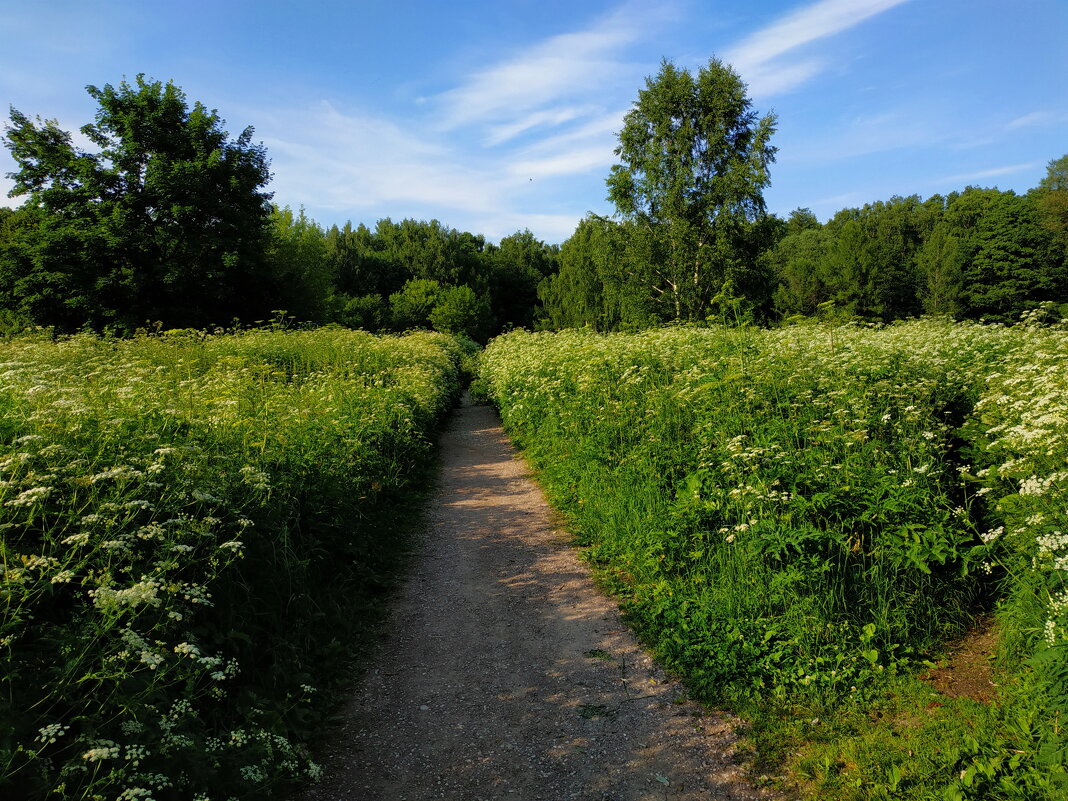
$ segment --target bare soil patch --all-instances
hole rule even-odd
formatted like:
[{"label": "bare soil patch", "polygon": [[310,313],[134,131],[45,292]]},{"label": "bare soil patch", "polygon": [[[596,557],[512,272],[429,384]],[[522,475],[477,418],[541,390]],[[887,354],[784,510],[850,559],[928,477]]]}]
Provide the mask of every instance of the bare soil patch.
[{"label": "bare soil patch", "polygon": [[997,633],[992,618],[985,618],[964,636],[950,645],[945,659],[921,677],[930,682],[933,687],[944,695],[954,698],[967,698],[986,704],[992,701],[996,693],[996,685],[994,680],[993,661],[997,647]]},{"label": "bare soil patch", "polygon": [[767,798],[772,794],[749,786],[733,754],[732,722],[685,699],[687,694],[646,655],[621,621],[616,605],[596,590],[588,570],[553,523],[551,511],[503,433],[493,409],[465,402],[441,440],[442,471],[424,547],[397,599],[384,644],[344,712],[344,717],[325,754],[326,778],[302,796],[303,801],[350,799],[393,801],[518,799],[522,801],[683,801]]}]

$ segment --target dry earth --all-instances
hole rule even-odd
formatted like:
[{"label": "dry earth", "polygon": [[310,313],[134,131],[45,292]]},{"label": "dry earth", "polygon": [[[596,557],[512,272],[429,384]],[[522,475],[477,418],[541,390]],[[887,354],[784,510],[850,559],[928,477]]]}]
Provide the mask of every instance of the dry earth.
[{"label": "dry earth", "polygon": [[596,590],[588,572],[556,527],[544,497],[508,443],[493,409],[465,402],[441,440],[442,473],[422,551],[396,601],[385,642],[346,709],[342,723],[327,747],[325,779],[302,795],[303,801],[358,799],[362,801],[423,801],[427,799],[550,801],[682,801],[767,798],[768,792],[750,787],[732,757],[731,722],[703,711],[649,659],[622,623],[616,605]]}]

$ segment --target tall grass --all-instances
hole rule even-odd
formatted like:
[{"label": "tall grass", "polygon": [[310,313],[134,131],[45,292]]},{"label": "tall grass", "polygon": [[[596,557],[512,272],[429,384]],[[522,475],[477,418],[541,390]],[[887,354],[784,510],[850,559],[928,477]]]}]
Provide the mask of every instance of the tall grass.
[{"label": "tall grass", "polygon": [[[991,769],[991,786],[1027,765],[1063,780],[1063,701],[1068,698],[1064,655],[1068,538],[1064,537],[1067,397],[1063,391],[1068,338],[1064,332],[919,321],[884,328],[802,327],[772,331],[741,329],[664,330],[632,335],[512,333],[490,343],[481,371],[508,429],[538,465],[554,500],[571,515],[576,531],[644,637],[709,700],[748,708],[825,710],[867,703],[894,674],[907,673],[980,613],[1000,603],[1007,634],[1004,660],[1018,679],[1047,701],[1028,705],[1034,726],[1012,746],[1029,756]],[[948,786],[973,763],[989,766],[993,749],[978,744],[963,756],[946,753],[942,781]],[[1019,795],[1046,791],[1036,778]],[[1034,656],[1033,670],[1019,666]]]},{"label": "tall grass", "polygon": [[430,334],[379,338],[357,332],[326,330],[206,336],[190,332],[120,341],[81,335],[56,342],[29,336],[0,343],[0,795],[13,798],[111,799],[264,797],[282,785],[318,774],[305,746],[320,721],[314,699],[341,673],[348,659],[346,638],[359,624],[359,604],[375,593],[396,543],[387,522],[428,459],[433,428],[459,392],[459,347],[448,337]]}]

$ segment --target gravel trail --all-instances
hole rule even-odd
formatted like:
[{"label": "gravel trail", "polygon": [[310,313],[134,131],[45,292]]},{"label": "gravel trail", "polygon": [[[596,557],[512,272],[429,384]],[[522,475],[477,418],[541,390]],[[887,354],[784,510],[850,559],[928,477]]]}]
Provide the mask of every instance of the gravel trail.
[{"label": "gravel trail", "polygon": [[344,720],[325,753],[325,778],[301,797],[305,801],[356,799],[363,801],[495,801],[506,798],[521,801],[683,801],[768,798],[770,794],[750,787],[730,756],[734,738],[728,723],[701,710],[651,661],[622,623],[616,605],[595,589],[586,566],[578,560],[553,522],[549,507],[503,433],[494,409],[465,401],[440,439],[442,474],[428,516],[428,533],[387,625],[388,636],[344,712]]}]

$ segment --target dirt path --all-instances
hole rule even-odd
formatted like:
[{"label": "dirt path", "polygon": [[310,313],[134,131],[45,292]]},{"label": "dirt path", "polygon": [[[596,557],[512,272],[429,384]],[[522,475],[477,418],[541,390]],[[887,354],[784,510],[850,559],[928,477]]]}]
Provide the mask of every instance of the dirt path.
[{"label": "dirt path", "polygon": [[464,403],[441,440],[442,473],[424,548],[398,598],[386,642],[345,713],[345,721],[326,758],[326,778],[302,797],[307,801],[358,799],[365,801],[487,801],[506,798],[521,801],[675,801],[764,798],[765,794],[749,788],[728,754],[733,738],[727,724],[683,700],[683,689],[665,678],[623,627],[615,604],[595,591],[588,572],[555,528],[542,494],[512,450],[492,408]]}]

